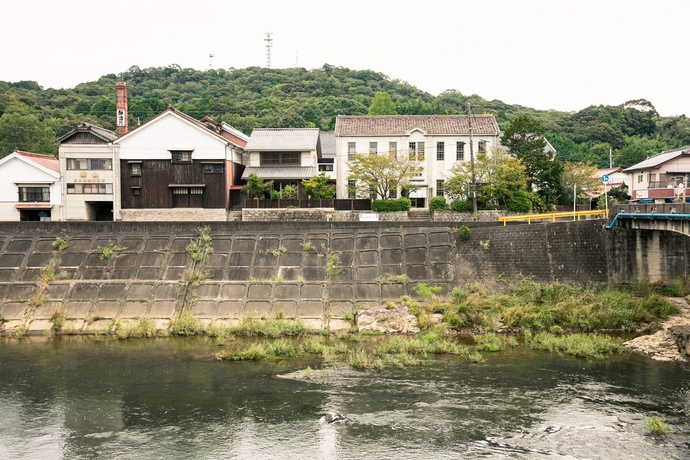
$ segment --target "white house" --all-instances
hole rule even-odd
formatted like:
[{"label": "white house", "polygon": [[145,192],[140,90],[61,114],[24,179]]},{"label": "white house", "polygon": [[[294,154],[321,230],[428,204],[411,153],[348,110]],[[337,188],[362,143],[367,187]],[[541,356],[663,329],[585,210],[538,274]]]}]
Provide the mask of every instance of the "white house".
[{"label": "white house", "polygon": [[662,201],[676,198],[688,193],[685,190],[688,185],[688,179],[690,175],[690,147],[686,147],[662,152],[624,170],[629,177],[628,181],[629,189],[628,193],[632,200],[645,200],[645,199]]},{"label": "white house", "polygon": [[242,158],[248,137],[225,123],[219,123],[207,118],[199,121],[173,108],[169,108],[149,121],[115,140],[114,145],[119,146],[121,220],[226,220],[226,210],[233,206],[231,194],[235,192],[239,198],[239,180],[243,170]]},{"label": "white house", "polygon": [[419,162],[424,168],[421,176],[414,178],[413,182],[419,189],[409,194],[414,207],[427,208],[430,196],[444,196],[444,183],[450,176],[449,170],[456,161],[470,162],[470,123],[472,128],[473,153],[489,152],[492,148],[500,146],[500,130],[493,115],[478,115],[470,117],[465,115],[391,115],[389,116],[338,116],[335,129],[337,160],[337,198],[352,198],[353,178],[349,178],[348,164],[354,154],[389,154],[404,155]]},{"label": "white house", "polygon": [[318,163],[321,156],[321,149],[319,132],[318,128],[258,128],[253,130],[245,149],[249,157],[242,177],[245,181],[251,174],[255,174],[263,180],[274,180],[274,188],[278,190],[288,184],[300,186],[301,180],[311,178],[318,174]]},{"label": "white house", "polygon": [[117,148],[111,143],[118,137],[115,133],[106,129],[86,123],[83,123],[76,128],[58,139],[55,144],[59,149],[60,170],[63,180],[62,191],[64,203],[63,208],[63,220],[113,220],[119,209],[119,201],[115,196],[119,174],[119,163],[117,159]]},{"label": "white house", "polygon": [[62,203],[59,161],[53,156],[26,152],[18,150],[0,160],[0,175],[3,179],[0,183],[0,221],[32,221],[61,220]]}]

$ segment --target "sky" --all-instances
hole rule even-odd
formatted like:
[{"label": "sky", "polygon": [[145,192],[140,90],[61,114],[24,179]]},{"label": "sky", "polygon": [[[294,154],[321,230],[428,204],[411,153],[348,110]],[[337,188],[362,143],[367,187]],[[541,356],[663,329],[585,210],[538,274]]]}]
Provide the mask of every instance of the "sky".
[{"label": "sky", "polygon": [[577,111],[592,105],[619,105],[634,99],[648,99],[662,116],[690,115],[690,49],[686,31],[690,10],[689,0],[595,0],[366,0],[331,1],[275,0],[196,2],[177,0],[119,0],[113,1],[55,0],[9,1],[3,5],[3,42],[0,48],[0,81],[34,80],[45,88],[70,88],[107,74],[123,72],[135,64],[142,68],[176,65],[198,69],[266,66],[266,32],[272,33],[271,68],[321,68],[325,63],[351,69],[376,71],[435,95],[449,89],[542,110]]}]

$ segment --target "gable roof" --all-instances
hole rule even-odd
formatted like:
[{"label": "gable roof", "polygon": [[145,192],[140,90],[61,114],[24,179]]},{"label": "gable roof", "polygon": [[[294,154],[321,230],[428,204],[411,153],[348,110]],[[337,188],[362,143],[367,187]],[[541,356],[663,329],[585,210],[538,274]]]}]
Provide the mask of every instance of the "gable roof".
[{"label": "gable roof", "polygon": [[249,137],[226,122],[217,122],[207,115],[198,121],[204,125],[209,129],[219,134],[236,145],[243,148],[245,147]]},{"label": "gable roof", "polygon": [[[124,139],[136,133],[137,133],[167,116],[173,116],[183,121],[188,123],[207,134],[216,138],[226,143],[230,143],[239,147],[244,147],[245,142],[237,136],[235,136],[235,140],[222,135],[222,130],[218,131],[215,127],[211,126],[179,111],[173,107],[169,107],[158,115],[120,137],[115,140],[114,143],[119,143]],[[231,127],[235,131],[239,133],[240,132]],[[218,124],[214,120],[213,124]]]},{"label": "gable roof", "polygon": [[316,150],[320,155],[319,128],[258,128],[253,130],[245,149],[248,151],[262,151],[266,152],[273,151],[309,151]]},{"label": "gable roof", "polygon": [[13,159],[17,159],[45,171],[54,176],[59,176],[60,168],[58,159],[52,155],[46,155],[23,151],[15,150],[12,154],[8,155],[0,160],[0,165],[10,161]]},{"label": "gable roof", "polygon": [[[465,115],[388,115],[384,116],[337,116],[335,130],[336,136],[361,135],[405,135],[415,129],[419,129],[431,135],[442,134],[460,134],[469,133],[469,116]],[[497,135],[500,131],[497,123],[492,114],[472,116],[473,133]]]},{"label": "gable roof", "polygon": [[117,134],[111,131],[101,127],[87,123],[83,123],[61,137],[54,142],[55,147],[65,143],[85,144],[102,143],[109,143],[113,141],[117,138]]},{"label": "gable roof", "polygon": [[647,169],[655,169],[661,167],[662,164],[681,156],[690,156],[690,147],[686,146],[675,150],[664,151],[630,167],[625,169],[624,172],[630,172]]}]

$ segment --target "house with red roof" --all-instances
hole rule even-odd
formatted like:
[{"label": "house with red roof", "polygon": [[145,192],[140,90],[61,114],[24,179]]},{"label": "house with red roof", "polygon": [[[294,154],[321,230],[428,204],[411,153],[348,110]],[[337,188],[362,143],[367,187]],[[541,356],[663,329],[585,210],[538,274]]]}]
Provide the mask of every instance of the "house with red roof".
[{"label": "house with red roof", "polygon": [[171,107],[145,123],[116,139],[112,144],[118,149],[119,187],[118,191],[120,206],[118,220],[227,220],[227,209],[240,205],[241,177],[244,169],[242,158],[248,137],[228,124],[217,122],[207,117],[201,120],[195,119]]},{"label": "house with red roof", "polygon": [[0,221],[38,221],[61,220],[62,205],[60,171],[58,159],[51,155],[46,155],[16,150],[0,160],[0,177],[5,178],[0,184]]},{"label": "house with red roof", "polygon": [[409,194],[413,207],[428,208],[429,199],[434,196],[444,196],[444,182],[451,177],[450,170],[455,162],[470,162],[470,138],[472,138],[474,156],[500,146],[500,129],[493,115],[477,115],[470,117],[466,115],[388,115],[384,116],[337,116],[335,129],[337,172],[337,198],[369,198],[356,195],[359,188],[356,179],[349,177],[349,163],[355,154],[387,155],[392,154],[405,157],[419,162],[423,169],[422,173],[411,181],[417,189]]}]

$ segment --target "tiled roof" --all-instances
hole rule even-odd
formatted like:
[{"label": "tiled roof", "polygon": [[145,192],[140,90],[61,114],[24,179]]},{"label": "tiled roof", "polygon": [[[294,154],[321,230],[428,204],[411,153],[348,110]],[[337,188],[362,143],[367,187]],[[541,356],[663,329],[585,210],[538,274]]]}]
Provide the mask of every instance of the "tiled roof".
[{"label": "tiled roof", "polygon": [[298,166],[290,167],[286,166],[280,167],[265,167],[246,167],[241,177],[244,181],[249,178],[250,174],[254,173],[262,179],[267,180],[300,179],[308,179],[317,175],[317,168],[313,166]]},{"label": "tiled roof", "polygon": [[[366,135],[403,135],[418,127],[429,134],[462,134],[469,133],[469,116],[465,115],[389,115],[385,116],[337,116],[335,132],[337,136]],[[490,115],[476,115],[472,117],[473,134],[499,134],[499,128],[495,118]]]},{"label": "tiled roof", "polygon": [[308,151],[317,150],[317,146],[319,141],[319,130],[315,128],[258,128],[253,130],[245,149],[248,151]]},{"label": "tiled roof", "polygon": [[634,171],[660,167],[664,163],[683,155],[690,155],[690,147],[683,147],[681,148],[662,152],[630,167],[624,170],[624,172],[630,172]]},{"label": "tiled roof", "polygon": [[60,172],[59,161],[56,157],[50,155],[46,155],[29,152],[21,151],[17,150],[15,153],[22,156],[26,159],[43,167],[51,170],[56,172]]},{"label": "tiled roof", "polygon": [[101,139],[106,143],[111,142],[117,138],[117,134],[111,131],[101,127],[87,123],[83,123],[56,140],[53,145],[59,145],[69,139],[75,135],[79,133],[90,133],[97,137]]}]

